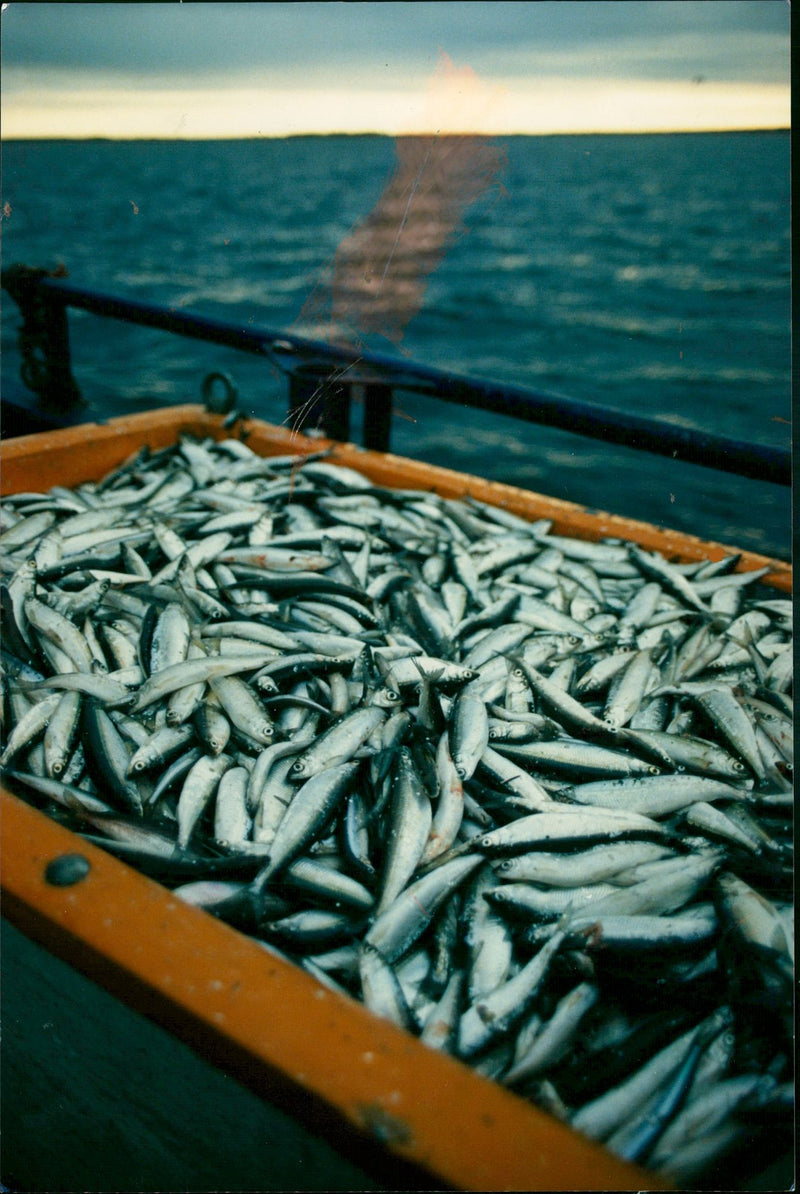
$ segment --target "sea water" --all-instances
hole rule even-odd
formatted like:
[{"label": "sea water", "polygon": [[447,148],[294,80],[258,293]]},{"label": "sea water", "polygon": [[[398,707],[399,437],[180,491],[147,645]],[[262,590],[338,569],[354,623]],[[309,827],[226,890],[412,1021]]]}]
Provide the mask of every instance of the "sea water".
[{"label": "sea water", "polygon": [[[494,138],[505,162],[497,180],[467,210],[399,343],[365,336],[365,347],[473,376],[511,382],[766,445],[787,446],[790,440],[789,133],[752,133]],[[3,263],[66,268],[73,283],[255,327],[308,333],[303,313],[342,242],[373,209],[396,165],[396,142],[381,136],[333,136],[205,142],[40,141],[7,143],[3,150]],[[396,397],[393,451],[786,559],[791,549],[788,489],[453,405],[402,392]],[[240,408],[279,424],[287,419],[287,380],[263,359],[74,311],[70,313],[73,370],[93,418],[200,399],[202,380],[211,369],[229,372],[237,382]],[[18,374],[18,310],[4,295],[2,334],[4,383]]]}]

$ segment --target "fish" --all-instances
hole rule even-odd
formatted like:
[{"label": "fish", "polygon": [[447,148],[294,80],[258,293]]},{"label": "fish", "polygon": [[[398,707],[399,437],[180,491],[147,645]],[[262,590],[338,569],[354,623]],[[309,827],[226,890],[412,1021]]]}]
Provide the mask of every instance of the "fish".
[{"label": "fish", "polygon": [[[790,1073],[792,986],[791,609],[733,555],[684,565],[620,540],[579,540],[480,499],[387,488],[321,454],[264,458],[225,433],[220,441],[183,436],[162,451],[143,449],[98,482],[4,498],[0,566],[3,622],[1,765],[10,789],[85,836],[408,1031],[658,1173],[700,1172],[746,1130],[761,1130],[751,1095]],[[695,1091],[695,1076],[710,1071],[713,1039],[730,1021],[739,1076],[717,1066],[708,1112]],[[697,1148],[695,1124],[713,1124],[707,1148]],[[783,1093],[773,1114],[792,1115]],[[764,1024],[765,1000],[779,1013]]]}]

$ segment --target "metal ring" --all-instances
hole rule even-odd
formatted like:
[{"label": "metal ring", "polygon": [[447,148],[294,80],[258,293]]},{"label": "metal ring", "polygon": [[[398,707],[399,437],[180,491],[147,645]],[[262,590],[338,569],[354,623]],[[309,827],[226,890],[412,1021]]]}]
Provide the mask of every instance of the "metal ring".
[{"label": "metal ring", "polygon": [[[227,373],[217,371],[207,374],[203,381],[201,391],[204,404],[209,412],[216,414],[227,414],[233,410],[238,398],[238,388],[232,377]],[[215,394],[214,390],[217,382],[221,382],[223,387],[223,394]]]}]

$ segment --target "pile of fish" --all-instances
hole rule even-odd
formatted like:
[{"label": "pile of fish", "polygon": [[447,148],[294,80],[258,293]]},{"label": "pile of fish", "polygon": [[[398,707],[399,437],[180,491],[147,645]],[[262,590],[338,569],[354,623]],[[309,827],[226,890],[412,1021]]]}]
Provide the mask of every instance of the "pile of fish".
[{"label": "pile of fish", "polygon": [[681,565],[622,541],[585,542],[477,500],[382,488],[320,454],[260,458],[242,441],[184,439],[164,451],[142,451],[100,482],[8,497],[2,504],[3,768],[8,784],[65,823],[372,1009],[526,1097],[616,1153],[685,1185],[741,1145],[788,1148],[793,1096],[791,601],[759,582],[766,569],[736,572],[737,557]]}]

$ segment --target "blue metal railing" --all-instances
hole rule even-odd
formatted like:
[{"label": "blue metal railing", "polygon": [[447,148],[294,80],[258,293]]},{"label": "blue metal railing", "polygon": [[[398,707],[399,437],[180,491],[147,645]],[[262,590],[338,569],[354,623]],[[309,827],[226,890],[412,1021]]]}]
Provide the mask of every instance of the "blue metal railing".
[{"label": "blue metal railing", "polygon": [[2,272],[1,284],[20,307],[23,317],[20,339],[23,381],[45,402],[74,405],[82,400],[71,370],[66,310],[70,307],[263,356],[277,366],[289,381],[289,412],[297,428],[315,424],[333,439],[350,439],[350,404],[355,388],[364,402],[364,446],[380,450],[389,450],[393,391],[402,389],[464,406],[480,409],[744,476],[786,485],[791,483],[791,451],[730,438],[527,387],[489,381],[449,372],[386,354],[360,351],[351,346],[332,344],[266,328],[254,328],[74,286],[41,270],[12,265]]}]

